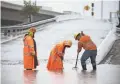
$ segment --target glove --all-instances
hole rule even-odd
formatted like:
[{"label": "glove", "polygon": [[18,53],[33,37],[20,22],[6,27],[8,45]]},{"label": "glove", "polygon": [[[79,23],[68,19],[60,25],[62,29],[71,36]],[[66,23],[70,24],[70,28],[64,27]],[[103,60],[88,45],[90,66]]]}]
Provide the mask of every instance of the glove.
[{"label": "glove", "polygon": [[64,58],[63,55],[62,57],[61,55],[60,57],[63,62]]},{"label": "glove", "polygon": [[35,52],[32,52],[31,55],[34,56],[35,56]]}]

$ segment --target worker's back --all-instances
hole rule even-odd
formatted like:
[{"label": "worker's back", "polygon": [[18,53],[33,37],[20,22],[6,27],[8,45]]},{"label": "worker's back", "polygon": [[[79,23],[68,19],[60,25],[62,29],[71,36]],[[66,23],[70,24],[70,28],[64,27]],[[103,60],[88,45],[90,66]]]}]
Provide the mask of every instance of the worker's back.
[{"label": "worker's back", "polygon": [[47,66],[48,70],[55,70],[55,71],[60,69],[61,71],[63,68],[63,64],[60,57],[63,53],[63,47],[64,49],[63,43],[60,43],[56,44],[56,45],[52,50],[50,54]]},{"label": "worker's back", "polygon": [[56,45],[52,50],[52,54],[53,53],[57,55],[57,51],[58,52],[64,53],[63,49],[64,51],[64,47],[63,42],[61,42],[57,44]]},{"label": "worker's back", "polygon": [[82,47],[86,50],[96,50],[97,48],[95,44],[91,39],[90,36],[86,35],[84,35],[80,38],[79,42],[82,43]]}]

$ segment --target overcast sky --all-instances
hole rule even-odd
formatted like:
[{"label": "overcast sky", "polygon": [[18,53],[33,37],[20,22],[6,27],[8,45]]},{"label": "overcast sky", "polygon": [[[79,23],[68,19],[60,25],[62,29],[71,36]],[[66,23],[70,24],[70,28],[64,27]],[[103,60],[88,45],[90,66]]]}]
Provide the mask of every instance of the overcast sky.
[{"label": "overcast sky", "polygon": [[[41,6],[45,6],[52,7],[53,10],[55,11],[62,12],[63,10],[67,10],[70,11],[68,10],[78,12],[82,12],[83,6],[89,4],[93,1],[95,0],[36,0],[37,2],[37,5]],[[23,5],[23,0],[3,0],[1,1],[6,1],[12,3],[19,4]],[[31,0],[31,1],[35,1],[35,0]]]},{"label": "overcast sky", "polygon": [[[98,1],[101,3],[101,0],[36,0],[37,3],[37,5],[42,6],[52,7],[52,10],[55,11],[61,12],[64,11],[71,11],[78,12],[82,13],[83,12],[83,8],[86,4],[87,5],[91,6],[91,2]],[[23,0],[3,0],[1,1],[6,1],[12,3],[19,4],[23,5]],[[116,1],[114,0],[103,0],[106,1]],[[35,0],[31,0],[33,3]],[[26,0],[28,1],[30,0]]]}]

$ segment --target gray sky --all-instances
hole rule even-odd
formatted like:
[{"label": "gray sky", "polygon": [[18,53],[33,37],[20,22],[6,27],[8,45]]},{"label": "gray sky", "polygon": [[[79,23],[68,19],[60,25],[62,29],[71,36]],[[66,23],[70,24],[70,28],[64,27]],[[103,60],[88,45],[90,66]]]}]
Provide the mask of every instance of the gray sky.
[{"label": "gray sky", "polygon": [[[52,7],[53,10],[55,11],[62,12],[64,10],[72,11],[77,12],[82,12],[83,10],[83,6],[89,4],[89,6],[91,2],[95,0],[36,0],[37,2],[37,5],[41,6],[45,6]],[[1,1],[6,1],[12,3],[19,4],[23,5],[23,0],[3,0]],[[35,0],[31,0],[31,1],[35,1]],[[28,1],[30,0],[26,0]]]},{"label": "gray sky", "polygon": [[[89,5],[91,8],[91,2],[95,2],[95,1],[99,3],[100,4],[96,5],[98,8],[96,8],[96,10],[97,12],[95,13],[99,12],[100,9],[99,8],[101,6],[100,3],[101,5],[101,0],[36,0],[37,2],[37,5],[42,6],[52,7],[52,10],[55,11],[59,12],[66,11],[71,11],[78,12],[82,14],[84,13],[83,10],[84,6]],[[1,1],[6,1],[12,3],[19,4],[23,5],[23,0],[3,0]],[[117,0],[102,0],[105,1],[109,1],[107,2],[114,1],[119,1]],[[90,10],[88,12],[90,15]],[[35,0],[31,0],[31,1],[35,1]],[[30,0],[26,0],[28,1]]]}]

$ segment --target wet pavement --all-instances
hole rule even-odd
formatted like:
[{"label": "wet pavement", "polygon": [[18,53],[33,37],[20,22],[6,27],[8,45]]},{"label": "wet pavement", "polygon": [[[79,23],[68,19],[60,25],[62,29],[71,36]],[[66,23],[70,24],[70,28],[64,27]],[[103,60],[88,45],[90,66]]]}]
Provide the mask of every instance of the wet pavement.
[{"label": "wet pavement", "polygon": [[37,67],[37,70],[25,70],[23,69],[23,65],[2,65],[2,75],[1,73],[2,80],[2,84],[120,84],[120,79],[119,81],[120,75],[120,67],[119,65],[115,65],[103,64],[97,66],[97,71],[93,71],[91,66],[89,63],[87,66],[87,71],[82,71],[80,64],[78,64],[78,69],[73,69],[74,65],[75,64],[65,63],[64,64],[64,71],[60,73],[54,72],[49,72],[46,68],[46,63],[42,63],[41,65]]}]

